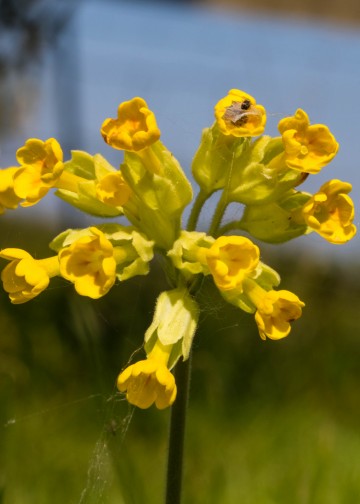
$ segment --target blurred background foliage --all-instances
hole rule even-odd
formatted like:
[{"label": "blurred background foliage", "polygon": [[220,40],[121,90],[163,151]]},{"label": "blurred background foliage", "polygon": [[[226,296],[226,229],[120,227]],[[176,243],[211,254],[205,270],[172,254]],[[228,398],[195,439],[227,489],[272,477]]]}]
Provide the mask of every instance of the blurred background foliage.
[{"label": "blurred background foliage", "polygon": [[[278,342],[260,340],[252,317],[224,303],[210,282],[205,282],[200,298],[204,310],[194,345],[193,370],[188,428],[184,503],[208,504],[353,504],[360,501],[360,370],[359,366],[360,344],[360,272],[358,254],[346,254],[342,262],[327,254],[331,244],[312,254],[312,248],[262,247],[262,259],[282,274],[282,288],[294,291],[306,304],[302,318],[294,324],[290,337]],[[168,412],[132,410],[115,390],[116,376],[129,360],[140,358],[143,335],[152,318],[155,297],[167,286],[159,265],[155,259],[150,276],[136,278],[115,287],[105,298],[95,301],[76,296],[72,286],[58,278],[45,293],[28,304],[13,307],[4,292],[0,291],[0,504],[115,504],[159,503],[162,495],[165,471]],[[55,104],[41,119],[51,124],[44,135],[51,136],[55,121],[64,148],[87,148],[79,122],[79,65],[71,19],[80,1],[0,0],[0,131],[2,167],[24,141],[24,133],[40,125],[31,114],[42,99],[40,82],[49,78],[41,69],[50,49],[55,56]],[[48,241],[65,227],[85,224],[60,204],[52,214],[50,207],[40,205],[38,215],[30,209],[1,217],[0,247],[21,247],[40,258],[48,255]],[[265,12],[299,15],[312,19],[359,22],[359,4],[353,0],[325,2],[253,2],[228,0],[227,5]],[[45,215],[56,215],[55,220],[41,218]],[[56,121],[48,118],[56,111]],[[141,74],[133,71],[134,79]]]},{"label": "blurred background foliage", "polygon": [[[290,337],[278,342],[260,340],[252,316],[224,303],[210,282],[206,282],[201,292],[203,314],[194,346],[192,387],[189,414],[184,502],[211,503],[355,503],[360,495],[359,473],[360,469],[360,413],[359,390],[360,321],[357,313],[360,288],[358,263],[341,266],[312,257],[284,255],[270,248],[263,250],[263,259],[281,272],[283,288],[294,290],[306,303],[303,317],[295,323]],[[165,468],[168,412],[132,410],[115,391],[116,375],[130,358],[141,358],[142,336],[151,320],[155,296],[167,286],[156,260],[150,276],[136,278],[116,287],[104,298],[94,301],[76,296],[72,286],[59,279],[40,297],[24,305],[12,306],[3,292],[0,296],[0,413],[2,502],[24,504],[109,502],[140,503],[160,502]],[[34,239],[18,224],[19,246],[35,251]],[[48,240],[48,229],[37,228],[36,251],[41,250]]]}]

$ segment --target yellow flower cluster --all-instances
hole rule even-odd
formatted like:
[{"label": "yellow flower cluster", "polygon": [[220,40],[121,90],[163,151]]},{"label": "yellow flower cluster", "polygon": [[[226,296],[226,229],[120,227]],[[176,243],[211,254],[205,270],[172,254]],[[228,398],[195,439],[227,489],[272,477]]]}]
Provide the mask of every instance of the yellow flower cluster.
[{"label": "yellow flower cluster", "polygon": [[[125,368],[118,377],[117,386],[130,403],[144,409],[153,405],[162,410],[175,402],[177,390],[172,370],[178,361],[189,357],[201,309],[197,296],[204,275],[211,278],[225,301],[253,314],[261,339],[280,340],[289,335],[292,323],[301,316],[304,303],[292,292],[276,289],[280,282],[279,275],[260,260],[260,248],[247,237],[226,232],[244,230],[254,237],[272,243],[283,242],[314,230],[331,243],[343,244],[355,236],[354,205],[349,195],[351,184],[337,180],[326,182],[314,196],[296,189],[309,174],[316,174],[333,159],[338,150],[338,144],[327,126],[311,123],[302,109],[279,121],[279,137],[263,135],[266,123],[266,111],[252,96],[238,89],[233,89],[215,105],[215,123],[204,130],[199,148],[193,160],[192,172],[201,189],[192,207],[186,230],[182,228],[182,213],[192,199],[192,187],[175,157],[161,142],[155,115],[142,98],[136,97],[119,105],[117,118],[106,118],[101,127],[101,134],[107,144],[125,153],[119,169],[114,168],[99,154],[92,155],[81,151],[72,151],[71,159],[64,161],[60,144],[52,137],[47,140],[29,139],[17,152],[18,166],[0,170],[0,214],[9,209],[36,204],[54,187],[57,196],[86,213],[103,218],[124,215],[130,224],[106,223],[84,229],[69,229],[56,237],[49,245],[55,254],[43,259],[34,259],[27,251],[9,248],[0,251],[0,257],[10,261],[0,275],[12,303],[19,304],[33,299],[46,289],[53,277],[60,276],[74,285],[77,294],[97,299],[107,294],[117,281],[122,282],[134,276],[147,274],[155,251],[162,255],[165,271],[172,284],[171,290],[162,292],[157,299],[153,320],[145,333],[144,346],[147,358]],[[219,201],[206,234],[196,230],[200,212],[210,196],[220,190]],[[233,202],[241,204],[244,210],[241,220],[221,225],[227,206]]]}]

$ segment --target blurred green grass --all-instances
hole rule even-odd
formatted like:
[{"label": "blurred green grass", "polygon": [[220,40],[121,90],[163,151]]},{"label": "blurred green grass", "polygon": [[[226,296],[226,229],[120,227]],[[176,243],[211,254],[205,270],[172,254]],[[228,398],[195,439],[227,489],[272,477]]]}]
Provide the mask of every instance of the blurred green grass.
[{"label": "blurred green grass", "polygon": [[[200,296],[204,311],[194,346],[193,372],[187,437],[184,503],[301,504],[355,503],[360,501],[360,369],[360,319],[358,315],[360,295],[360,263],[338,265],[324,260],[317,262],[310,256],[297,257],[284,255],[277,251],[265,250],[263,259],[282,275],[282,288],[295,291],[306,303],[303,317],[295,323],[290,337],[278,342],[259,340],[253,317],[225,304],[208,281]],[[0,292],[0,504],[22,504],[157,503],[162,501],[166,459],[168,412],[132,410],[115,390],[115,377],[141,345],[144,331],[150,323],[157,294],[167,286],[156,262],[151,276],[135,278],[116,287],[104,298],[94,301],[76,296],[71,285],[59,279],[52,282],[50,289],[32,302],[17,306],[11,305],[5,293]],[[31,232],[17,231],[17,243],[9,242],[10,231],[4,223],[1,246],[25,246],[30,252],[45,251],[50,232],[37,230],[36,246]]]}]

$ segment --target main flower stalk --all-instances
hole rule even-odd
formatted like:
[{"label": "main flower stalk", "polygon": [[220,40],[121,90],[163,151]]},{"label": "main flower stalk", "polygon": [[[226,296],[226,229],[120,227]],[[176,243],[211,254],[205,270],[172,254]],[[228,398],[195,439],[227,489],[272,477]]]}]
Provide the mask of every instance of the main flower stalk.
[{"label": "main flower stalk", "polygon": [[178,389],[177,398],[171,409],[169,434],[168,457],[167,470],[165,504],[181,504],[184,461],[185,435],[186,429],[186,421],[189,396],[191,373],[191,355],[186,361],[182,361],[177,364],[175,372],[175,377]]}]

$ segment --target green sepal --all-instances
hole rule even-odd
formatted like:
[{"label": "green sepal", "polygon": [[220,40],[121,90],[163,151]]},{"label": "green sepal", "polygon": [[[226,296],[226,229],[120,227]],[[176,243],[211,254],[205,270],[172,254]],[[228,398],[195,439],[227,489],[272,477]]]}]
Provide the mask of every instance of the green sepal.
[{"label": "green sepal", "polygon": [[178,239],[174,243],[172,248],[167,254],[176,268],[182,271],[185,276],[189,276],[200,273],[205,274],[209,273],[207,266],[199,261],[198,252],[200,248],[210,248],[214,241],[214,237],[208,236],[202,232],[191,231],[193,232],[182,230]]},{"label": "green sepal", "polygon": [[[273,269],[267,265],[261,262],[260,261],[254,273],[250,277],[260,286],[267,291],[269,291],[280,284],[280,275]],[[253,313],[256,311],[256,307],[246,294],[246,292],[242,290],[242,286],[238,288],[227,291],[219,291],[224,299],[231,304],[236,306],[246,312]]]},{"label": "green sepal", "polygon": [[120,216],[124,214],[122,207],[117,207],[105,204],[96,198],[96,181],[90,180],[78,184],[78,193],[76,193],[62,189],[58,189],[55,193],[56,196],[82,211],[88,214],[96,217],[109,218]]},{"label": "green sepal", "polygon": [[192,163],[192,173],[196,181],[205,193],[209,195],[216,191],[225,187],[231,174],[234,157],[240,157],[249,144],[249,140],[244,138],[239,138],[223,135],[220,131],[215,123],[211,128],[205,128],[202,133],[201,141]]},{"label": "green sepal", "polygon": [[180,231],[182,211],[192,199],[192,190],[191,185],[182,170],[179,163],[159,140],[139,154],[132,152],[125,152],[124,162],[121,166],[122,176],[133,192],[132,200],[136,208],[136,214],[124,204],[124,212],[131,222],[154,240],[160,248],[169,249]]},{"label": "green sepal", "polygon": [[281,138],[274,138],[264,135],[259,138],[250,144],[249,148],[239,155],[235,155],[232,167],[232,173],[227,186],[227,197],[230,202],[237,202],[247,205],[261,205],[278,200],[283,194],[299,184],[302,179],[302,173],[295,170],[289,169],[286,165],[283,158],[283,147]]},{"label": "green sepal", "polygon": [[[173,344],[172,346],[167,364],[168,369],[171,370],[182,356],[183,355],[182,350],[182,339]],[[151,352],[158,340],[157,330],[155,331],[148,340],[145,345],[145,350],[148,355]]]},{"label": "green sepal", "polygon": [[220,293],[225,300],[229,303],[239,308],[248,313],[253,313],[257,310],[255,306],[249,299],[241,289],[234,289],[226,291],[220,291]]},{"label": "green sepal", "polygon": [[93,156],[84,151],[76,150],[71,151],[72,158],[64,163],[64,170],[74,174],[75,175],[89,180],[93,180],[96,178],[95,173],[95,168]]},{"label": "green sepal", "polygon": [[154,241],[149,239],[143,234],[132,227],[127,227],[116,224],[105,224],[99,226],[114,247],[119,247],[125,250],[127,254],[126,261],[117,265],[116,274],[117,278],[121,281],[126,280],[134,276],[148,274],[149,270],[149,262],[153,259],[154,253]]},{"label": "green sepal", "polygon": [[133,225],[155,241],[156,245],[160,248],[167,250],[171,248],[173,243],[180,232],[181,225],[181,221],[180,217],[169,218],[169,217],[161,211],[156,211],[150,209],[140,202],[138,198],[134,197],[132,199],[133,206],[130,211],[128,203],[123,208],[124,214]]},{"label": "green sepal", "polygon": [[145,333],[145,351],[149,354],[157,339],[164,345],[175,345],[181,348],[179,355],[174,356],[172,360],[176,359],[172,366],[182,354],[185,361],[189,356],[193,339],[197,326],[199,314],[199,309],[198,305],[185,288],[179,288],[169,291],[165,291],[160,294],[157,300],[153,320],[151,324]]},{"label": "green sepal", "polygon": [[302,192],[291,191],[277,203],[272,203],[265,205],[255,205],[246,207],[239,225],[241,229],[245,230],[254,237],[268,243],[280,243],[288,241],[306,233],[308,228],[304,221],[299,220],[296,216],[296,210],[302,207],[311,196]]},{"label": "green sepal", "polygon": [[58,235],[51,241],[49,245],[50,249],[58,253],[62,249],[70,245],[77,240],[85,236],[91,236],[90,228],[84,228],[82,229],[68,229],[62,232]]},{"label": "green sepal", "polygon": [[64,170],[69,172],[83,179],[78,185],[78,192],[74,192],[63,189],[58,189],[55,194],[61,199],[84,212],[97,217],[108,218],[124,215],[121,207],[112,206],[102,202],[97,198],[96,189],[97,182],[110,173],[118,172],[101,154],[91,155],[83,151],[71,151],[72,156],[70,160],[64,163]]},{"label": "green sepal", "polygon": [[271,290],[279,285],[281,280],[280,276],[277,271],[260,261],[256,269],[255,273],[252,277],[260,287],[267,291]]},{"label": "green sepal", "polygon": [[155,211],[160,211],[169,217],[173,217],[180,216],[184,208],[189,204],[192,199],[192,188],[179,163],[159,140],[151,146],[151,154],[157,162],[160,169],[157,171],[146,165],[146,160],[135,153],[131,152],[125,152],[124,163],[121,168],[124,179],[128,183],[132,190],[147,207]]}]

